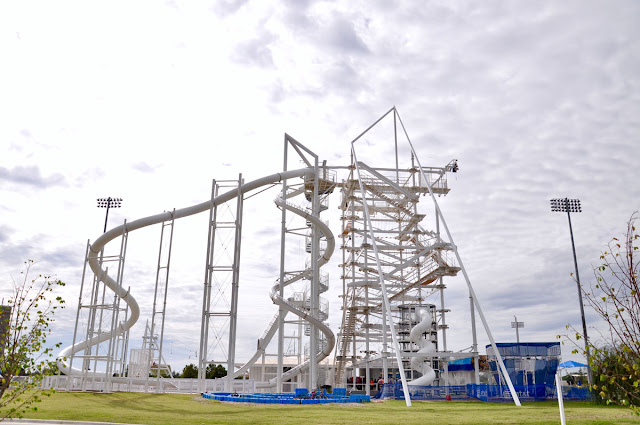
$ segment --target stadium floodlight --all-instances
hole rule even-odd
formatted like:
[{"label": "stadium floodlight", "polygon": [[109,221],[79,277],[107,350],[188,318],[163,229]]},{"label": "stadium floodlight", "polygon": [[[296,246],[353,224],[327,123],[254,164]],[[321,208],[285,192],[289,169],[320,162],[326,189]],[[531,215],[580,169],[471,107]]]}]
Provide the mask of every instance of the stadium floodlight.
[{"label": "stadium floodlight", "polygon": [[570,213],[577,213],[582,212],[581,207],[580,200],[564,198],[565,199],[550,199],[552,213],[553,212],[566,212],[568,217],[569,227],[570,231],[577,286],[578,290],[580,309],[585,347],[585,351],[588,363],[588,380],[590,388],[591,388],[593,384],[589,344],[582,296],[582,290],[579,276],[572,226],[570,217]]},{"label": "stadium floodlight", "polygon": [[568,212],[566,213],[575,212],[582,212],[581,207],[580,200],[576,199],[571,199],[566,198],[562,199],[550,199],[551,204],[551,208],[553,212]]},{"label": "stadium floodlight", "polygon": [[107,223],[108,217],[108,213],[110,208],[121,208],[122,198],[114,198],[108,197],[110,198],[97,198],[97,208],[106,208],[106,212],[104,228],[103,233],[106,232]]}]

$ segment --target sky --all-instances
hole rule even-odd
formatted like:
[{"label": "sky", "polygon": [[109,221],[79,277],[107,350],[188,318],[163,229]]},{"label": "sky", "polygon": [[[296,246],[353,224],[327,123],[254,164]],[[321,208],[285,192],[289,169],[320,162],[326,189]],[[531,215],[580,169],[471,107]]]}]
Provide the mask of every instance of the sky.
[{"label": "sky", "polygon": [[[283,133],[288,133],[332,165],[349,165],[349,142],[395,105],[424,166],[442,166],[457,158],[460,172],[449,175],[450,194],[437,199],[496,341],[515,342],[514,316],[524,323],[520,341],[554,341],[567,325],[581,326],[567,216],[550,212],[550,198],[580,198],[583,212],[571,216],[582,283],[590,284],[602,250],[612,237],[621,235],[631,214],[640,209],[640,47],[640,4],[633,0],[607,1],[433,1],[423,2],[349,1],[218,1],[60,2],[8,1],[0,4],[0,281],[0,296],[6,298],[26,259],[36,260],[38,272],[52,274],[67,283],[62,293],[69,307],[57,315],[51,338],[71,343],[87,242],[102,234],[106,210],[96,208],[96,197],[123,197],[122,208],[109,210],[109,226],[209,200],[213,179],[255,179],[282,170]],[[252,197],[245,208],[237,359],[247,359],[275,308],[267,294],[278,273],[279,213],[273,202],[275,190]],[[165,359],[176,369],[196,361],[206,246],[207,218],[201,215],[175,223],[165,337]],[[142,307],[141,321],[131,334],[131,347],[139,346],[145,320],[150,318],[160,231],[157,226],[130,234],[124,280]],[[468,348],[468,299],[463,278],[451,278],[449,350]],[[336,333],[340,322],[340,271],[335,260],[326,267],[331,277],[329,324]],[[587,308],[587,321],[597,339],[598,318]],[[385,160],[383,151],[363,149],[372,161]],[[569,341],[563,348],[563,360],[574,358]],[[479,346],[488,344],[487,335],[480,331]],[[329,223],[338,232],[338,219]]]}]

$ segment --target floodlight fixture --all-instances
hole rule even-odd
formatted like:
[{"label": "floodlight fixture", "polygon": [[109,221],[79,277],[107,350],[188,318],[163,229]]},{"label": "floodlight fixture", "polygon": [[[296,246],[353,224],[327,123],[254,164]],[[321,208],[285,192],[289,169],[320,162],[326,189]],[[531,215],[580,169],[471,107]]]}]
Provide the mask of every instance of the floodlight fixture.
[{"label": "floodlight fixture", "polygon": [[107,223],[108,217],[108,213],[110,208],[120,208],[123,200],[122,198],[113,198],[110,197],[106,198],[97,198],[97,208],[106,208],[106,212],[104,228],[103,233],[106,232]]},{"label": "floodlight fixture", "polygon": [[585,351],[588,363],[588,380],[590,388],[593,384],[589,344],[582,295],[582,290],[579,275],[575,247],[570,214],[582,212],[580,201],[579,199],[571,199],[567,198],[561,199],[556,198],[550,200],[552,212],[566,212],[568,217],[569,226],[572,246],[576,280],[578,291],[579,300],[584,339],[585,347]]},{"label": "floodlight fixture", "polygon": [[565,198],[563,199],[550,199],[552,213],[553,212],[582,212],[581,207],[580,200],[576,199],[571,199]]}]

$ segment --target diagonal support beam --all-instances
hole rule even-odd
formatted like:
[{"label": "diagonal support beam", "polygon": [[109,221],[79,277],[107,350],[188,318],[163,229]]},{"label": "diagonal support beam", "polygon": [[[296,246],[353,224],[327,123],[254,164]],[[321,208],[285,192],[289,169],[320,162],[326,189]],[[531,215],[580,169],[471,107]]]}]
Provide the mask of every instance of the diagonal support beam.
[{"label": "diagonal support beam", "polygon": [[507,371],[502,358],[498,350],[491,332],[467,273],[463,263],[441,210],[438,204],[428,180],[420,163],[419,158],[409,137],[402,121],[396,111],[397,116],[406,138],[409,144],[412,153],[419,166],[420,172],[428,189],[438,215],[442,222],[443,226],[452,245],[459,265],[462,271],[474,304],[477,309],[484,328],[490,341],[492,347],[496,354],[501,371],[507,383],[516,405],[521,406],[519,398]]}]

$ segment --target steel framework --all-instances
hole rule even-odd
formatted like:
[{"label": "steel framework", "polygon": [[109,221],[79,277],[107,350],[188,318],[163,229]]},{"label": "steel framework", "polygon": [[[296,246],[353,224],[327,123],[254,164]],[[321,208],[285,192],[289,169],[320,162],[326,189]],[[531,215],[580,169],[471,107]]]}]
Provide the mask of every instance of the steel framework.
[{"label": "steel framework", "polygon": [[[235,368],[235,347],[237,327],[237,313],[240,271],[240,256],[242,236],[243,198],[242,188],[243,180],[241,174],[237,181],[213,181],[209,222],[206,268],[205,274],[198,374],[200,391],[204,392],[207,367],[211,365],[226,363],[228,372],[225,389],[230,392],[233,385],[233,372]],[[218,205],[214,201],[222,188],[229,188],[238,192],[234,199],[235,207],[229,203]]]}]

